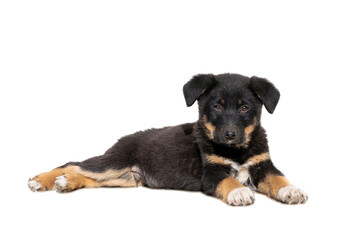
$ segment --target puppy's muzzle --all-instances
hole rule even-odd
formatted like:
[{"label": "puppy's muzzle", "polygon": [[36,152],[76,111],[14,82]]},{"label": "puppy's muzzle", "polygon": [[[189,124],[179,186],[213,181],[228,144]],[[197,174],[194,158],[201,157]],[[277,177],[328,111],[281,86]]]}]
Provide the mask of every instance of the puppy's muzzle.
[{"label": "puppy's muzzle", "polygon": [[231,130],[225,130],[224,134],[224,138],[228,141],[232,141],[236,139],[238,136],[238,135],[237,131]]}]

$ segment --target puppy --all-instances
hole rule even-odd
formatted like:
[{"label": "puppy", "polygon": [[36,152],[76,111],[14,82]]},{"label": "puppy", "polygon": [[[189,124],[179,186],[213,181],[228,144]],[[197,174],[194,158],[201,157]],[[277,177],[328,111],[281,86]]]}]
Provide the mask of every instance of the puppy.
[{"label": "puppy", "polygon": [[272,198],[281,202],[290,204],[305,203],[309,197],[302,190],[290,184],[286,177],[274,166],[271,160],[265,131],[260,124],[261,114],[263,104],[269,113],[273,113],[280,97],[280,93],[271,82],[265,79],[256,77],[249,78],[238,74],[223,74],[219,75],[201,74],[195,76],[183,86],[183,91],[187,106],[191,106],[198,100],[199,112],[199,118],[197,122],[159,129],[152,129],[135,133],[122,138],[101,156],[94,157],[82,162],[70,162],[49,172],[43,173],[29,179],[28,186],[33,191],[43,191],[55,189],[59,193],[69,192],[79,188],[103,187],[107,186],[134,187],[141,185],[152,188],[200,191],[208,195],[215,196],[228,204],[237,206],[254,204],[255,199],[253,190],[267,195]]}]

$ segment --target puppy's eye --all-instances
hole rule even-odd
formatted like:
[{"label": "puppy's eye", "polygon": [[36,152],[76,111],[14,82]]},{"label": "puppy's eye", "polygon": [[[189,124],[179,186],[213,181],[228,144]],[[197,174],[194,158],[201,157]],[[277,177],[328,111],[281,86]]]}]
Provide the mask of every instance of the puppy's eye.
[{"label": "puppy's eye", "polygon": [[239,110],[239,111],[244,113],[245,112],[246,112],[250,109],[249,106],[245,105],[242,105]]},{"label": "puppy's eye", "polygon": [[213,109],[217,111],[221,111],[222,109],[221,105],[217,104],[214,104],[212,107]]}]

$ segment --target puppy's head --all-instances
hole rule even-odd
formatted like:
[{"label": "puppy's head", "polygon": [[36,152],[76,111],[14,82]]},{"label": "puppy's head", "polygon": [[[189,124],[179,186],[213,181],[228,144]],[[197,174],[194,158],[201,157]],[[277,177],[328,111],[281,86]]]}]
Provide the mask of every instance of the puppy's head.
[{"label": "puppy's head", "polygon": [[192,106],[197,99],[199,106],[199,119],[209,139],[216,143],[221,144],[239,146],[247,146],[251,138],[252,133],[260,121],[262,105],[264,105],[269,113],[273,113],[280,97],[280,93],[271,82],[265,79],[256,77],[249,78],[238,74],[223,74],[219,75],[205,74],[195,75],[189,82],[184,85],[183,90],[187,106]]}]

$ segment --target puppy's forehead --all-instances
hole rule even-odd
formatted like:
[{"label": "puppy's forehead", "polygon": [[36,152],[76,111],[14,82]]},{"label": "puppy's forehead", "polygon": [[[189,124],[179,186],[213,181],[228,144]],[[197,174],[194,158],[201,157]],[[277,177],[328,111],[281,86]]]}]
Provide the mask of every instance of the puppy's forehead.
[{"label": "puppy's forehead", "polygon": [[225,84],[223,85],[231,84],[235,84],[240,86],[243,85],[248,84],[249,80],[251,80],[247,77],[239,74],[231,74],[227,73],[225,74],[220,74],[215,76],[215,79],[220,83]]},{"label": "puppy's forehead", "polygon": [[216,76],[217,83],[218,83],[216,87],[213,92],[213,94],[218,96],[219,97],[230,98],[234,98],[234,100],[238,99],[239,98],[247,98],[251,97],[251,93],[249,89],[248,88],[248,84],[250,80],[249,78],[241,75],[235,74],[222,74]]}]

